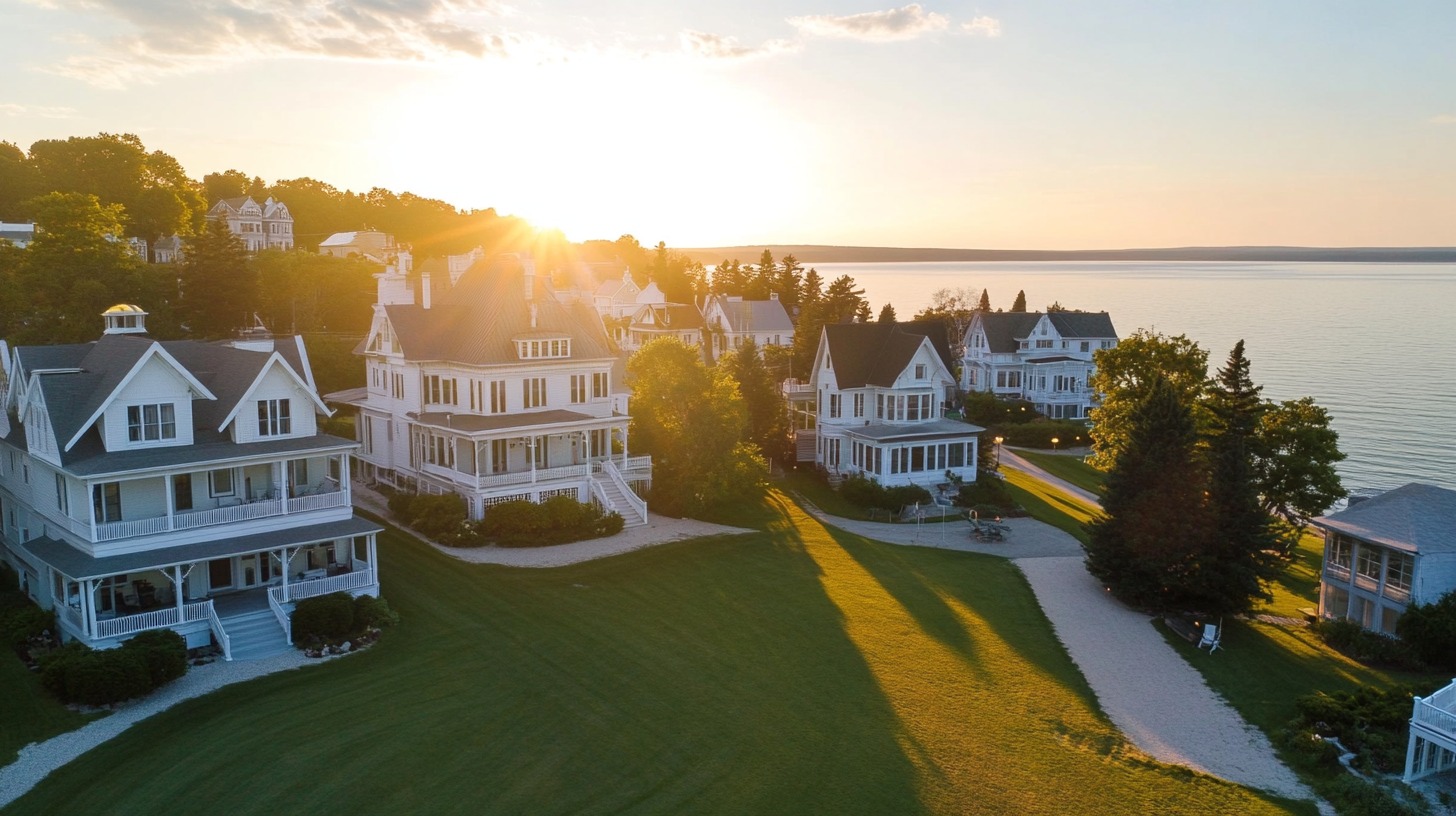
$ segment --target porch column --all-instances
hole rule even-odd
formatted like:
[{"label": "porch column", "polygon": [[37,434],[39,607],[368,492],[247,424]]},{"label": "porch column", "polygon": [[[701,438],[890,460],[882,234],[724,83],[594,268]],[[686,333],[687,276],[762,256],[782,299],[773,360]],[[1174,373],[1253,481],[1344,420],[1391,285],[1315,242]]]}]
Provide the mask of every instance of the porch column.
[{"label": "porch column", "polygon": [[374,582],[378,583],[379,579],[377,567],[376,544],[376,533],[368,533],[367,540],[368,566],[371,571]]},{"label": "porch column", "polygon": [[88,480],[84,482],[86,490],[86,501],[90,506],[91,512],[87,514],[89,523],[90,537],[91,542],[96,542],[98,539],[97,534],[95,485],[92,481]]},{"label": "porch column", "polygon": [[287,512],[287,503],[289,491],[288,478],[288,470],[286,461],[281,461],[277,463],[279,476],[278,483],[279,496],[283,503],[282,508],[283,512]]},{"label": "porch column", "polygon": [[528,449],[528,457],[530,466],[531,480],[532,484],[536,482],[536,451],[539,437],[534,436],[526,437]]},{"label": "porch column", "polygon": [[626,426],[620,428],[623,449],[622,454],[622,467],[625,469],[627,465],[627,460],[629,455],[628,442],[628,430]]},{"label": "porch column", "polygon": [[164,475],[164,489],[166,505],[167,530],[174,530],[175,506],[175,493],[174,474],[169,474]]},{"label": "porch column", "polygon": [[478,485],[481,472],[481,466],[482,444],[480,440],[473,440],[472,444],[474,448],[474,473]]},{"label": "porch column", "polygon": [[87,637],[94,638],[97,630],[95,599],[96,579],[86,579],[84,583],[83,603],[85,610],[85,624]]},{"label": "porch column", "polygon": [[173,583],[176,606],[179,616],[178,620],[182,621],[182,614],[185,603],[185,594],[181,564],[173,566],[174,579]]},{"label": "porch column", "polygon": [[340,461],[340,487],[349,503],[351,503],[351,482],[352,478],[351,467],[351,462],[352,458],[348,453],[339,453]]}]

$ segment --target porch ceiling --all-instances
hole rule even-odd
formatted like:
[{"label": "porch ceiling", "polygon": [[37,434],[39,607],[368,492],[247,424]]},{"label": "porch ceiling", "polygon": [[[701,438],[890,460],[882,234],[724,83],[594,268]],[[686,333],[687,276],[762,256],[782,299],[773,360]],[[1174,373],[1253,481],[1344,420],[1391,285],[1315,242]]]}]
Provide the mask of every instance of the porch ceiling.
[{"label": "porch ceiling", "polygon": [[95,558],[64,542],[44,537],[31,540],[18,545],[30,555],[75,580],[170,567],[176,565],[246,554],[289,546],[300,546],[341,538],[380,532],[381,526],[358,517],[345,520],[138,552]]}]

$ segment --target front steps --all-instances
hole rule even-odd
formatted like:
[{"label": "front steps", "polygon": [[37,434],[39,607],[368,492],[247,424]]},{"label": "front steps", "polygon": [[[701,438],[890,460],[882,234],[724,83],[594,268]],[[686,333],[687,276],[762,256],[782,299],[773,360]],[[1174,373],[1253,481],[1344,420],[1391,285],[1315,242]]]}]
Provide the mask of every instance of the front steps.
[{"label": "front steps", "polygon": [[624,527],[642,526],[646,524],[647,520],[627,498],[613,479],[597,479],[597,484],[601,487],[609,505],[607,509],[618,513],[624,519]]},{"label": "front steps", "polygon": [[293,648],[288,643],[279,622],[271,610],[263,610],[221,619],[223,630],[229,635],[232,660],[255,660],[283,654]]}]

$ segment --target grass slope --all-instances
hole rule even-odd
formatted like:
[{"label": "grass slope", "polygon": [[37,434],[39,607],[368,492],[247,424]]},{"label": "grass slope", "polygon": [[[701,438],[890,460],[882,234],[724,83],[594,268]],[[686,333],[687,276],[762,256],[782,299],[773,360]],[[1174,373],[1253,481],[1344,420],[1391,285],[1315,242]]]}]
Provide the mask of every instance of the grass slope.
[{"label": "grass slope", "polygon": [[27,669],[20,659],[8,652],[0,655],[0,721],[0,766],[11,763],[16,757],[19,749],[32,742],[42,741],[56,735],[75,729],[99,715],[83,715],[68,709],[42,690],[38,676]]},{"label": "grass slope", "polygon": [[1092,519],[1098,511],[1082,501],[1034,477],[1010,468],[1003,468],[1001,472],[1013,497],[1034,518],[1069,533],[1084,544],[1089,541],[1083,525]]},{"label": "grass slope", "polygon": [[1106,474],[1088,465],[1079,457],[1017,449],[1016,453],[1029,462],[1054,476],[1099,496],[1103,491]]},{"label": "grass slope", "polygon": [[1139,757],[1099,713],[1085,682],[1056,640],[1019,571],[1002,558],[879,544],[823,526],[776,494],[762,534],[676,543],[564,569],[520,570],[460,564],[391,529],[380,537],[384,590],[405,621],[362,655],[231,687],[152,718],[51,776],[7,813],[152,812],[162,803],[190,802],[212,813],[945,813],[1247,814],[1313,811]]}]

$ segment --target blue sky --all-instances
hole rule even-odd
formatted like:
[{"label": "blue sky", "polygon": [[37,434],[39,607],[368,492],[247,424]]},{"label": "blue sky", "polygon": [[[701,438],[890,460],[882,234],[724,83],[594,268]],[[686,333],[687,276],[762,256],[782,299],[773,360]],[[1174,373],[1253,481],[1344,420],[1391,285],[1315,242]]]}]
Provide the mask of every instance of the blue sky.
[{"label": "blue sky", "polygon": [[1024,248],[1261,244],[1352,245],[1453,245],[1456,234],[1456,4],[1056,2],[849,3],[496,2],[492,0],[0,0],[0,138],[17,143],[103,131],[132,132],[178,158],[193,176],[233,167],[271,180],[309,175],[345,188],[387,187],[517,214],[580,239],[628,234],[677,246],[781,242]]}]

